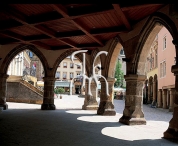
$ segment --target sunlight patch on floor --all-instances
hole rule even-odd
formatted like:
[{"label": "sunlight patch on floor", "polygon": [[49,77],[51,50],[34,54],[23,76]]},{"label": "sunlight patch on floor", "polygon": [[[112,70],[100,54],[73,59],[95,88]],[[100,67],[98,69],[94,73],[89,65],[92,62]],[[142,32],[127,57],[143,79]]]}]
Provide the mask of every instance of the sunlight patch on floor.
[{"label": "sunlight patch on floor", "polygon": [[[149,139],[152,140],[161,139],[163,136],[163,134],[166,130],[169,124],[169,123],[161,121],[147,121],[147,124],[145,125],[138,125],[132,126],[124,125],[117,127],[106,127],[102,129],[101,133],[104,135],[115,138],[119,139],[132,141],[137,140]],[[160,125],[160,123],[162,128],[155,126],[156,125]]]}]

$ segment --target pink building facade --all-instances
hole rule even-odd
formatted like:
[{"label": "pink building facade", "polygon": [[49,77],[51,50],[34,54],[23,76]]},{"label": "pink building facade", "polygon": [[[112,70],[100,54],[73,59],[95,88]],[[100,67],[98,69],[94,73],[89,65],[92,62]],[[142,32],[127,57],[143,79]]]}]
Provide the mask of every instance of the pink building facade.
[{"label": "pink building facade", "polygon": [[173,73],[171,72],[171,68],[175,63],[175,58],[176,54],[175,51],[175,47],[172,42],[173,39],[171,35],[168,30],[164,27],[163,27],[158,34],[158,89],[163,89],[165,88],[174,87],[175,81],[175,77]]},{"label": "pink building facade", "polygon": [[150,104],[152,104],[152,107],[156,107],[160,108],[169,109],[169,111],[173,111],[173,107],[175,91],[175,77],[173,73],[171,71],[172,66],[175,64],[175,55],[176,57],[175,51],[175,47],[172,42],[173,39],[171,35],[168,30],[164,27],[162,27],[162,28],[157,35],[151,46],[148,56],[147,55],[146,67],[145,72],[146,70],[147,80],[145,81],[144,94],[145,92],[144,97],[143,103]]}]

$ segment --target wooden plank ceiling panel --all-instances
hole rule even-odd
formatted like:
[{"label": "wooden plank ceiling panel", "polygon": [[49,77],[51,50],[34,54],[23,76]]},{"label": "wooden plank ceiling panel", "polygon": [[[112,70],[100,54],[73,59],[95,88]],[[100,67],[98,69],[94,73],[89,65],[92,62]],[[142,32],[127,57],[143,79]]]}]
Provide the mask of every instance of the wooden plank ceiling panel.
[{"label": "wooden plank ceiling panel", "polygon": [[101,39],[99,40],[104,40],[105,41],[110,39],[116,36],[117,36],[118,33],[108,33],[110,34],[97,35],[96,34],[96,38]]},{"label": "wooden plank ceiling panel", "polygon": [[66,44],[60,41],[58,41],[55,39],[49,39],[45,40],[42,40],[41,42],[51,46],[61,46],[66,45]]},{"label": "wooden plank ceiling panel", "polygon": [[87,36],[78,36],[74,37],[62,39],[60,40],[65,40],[63,41],[68,40],[75,42],[73,43],[79,44],[92,43],[96,43],[94,40]]},{"label": "wooden plank ceiling panel", "polygon": [[16,28],[12,28],[10,29],[9,30],[15,33],[19,34],[23,36],[39,35],[43,33],[39,31],[37,31],[37,30],[32,28],[28,26],[23,25],[25,26],[20,26]]},{"label": "wooden plank ceiling panel", "polygon": [[122,25],[122,23],[119,19],[119,18],[114,11],[112,12],[109,13],[109,12],[105,14],[101,14],[97,15],[84,17],[80,18],[78,18],[78,20],[83,22],[84,24],[85,25],[91,29],[94,28],[100,28],[111,27],[118,26]]},{"label": "wooden plank ceiling panel", "polygon": [[160,8],[160,6],[154,6],[156,7],[151,6],[153,7],[141,8],[137,9],[133,9],[126,11],[124,11],[124,14],[131,20],[139,20],[146,17],[151,14],[155,12],[156,10]]},{"label": "wooden plank ceiling panel", "polygon": [[7,15],[3,13],[0,13],[0,21],[8,20],[11,19],[10,16]]},{"label": "wooden plank ceiling panel", "polygon": [[86,6],[92,6],[94,4],[64,4],[64,5],[67,9],[74,8],[78,8]]},{"label": "wooden plank ceiling panel", "polygon": [[38,15],[36,14],[41,14],[53,11],[53,9],[50,5],[46,4],[11,4],[12,7],[21,12],[27,16]]},{"label": "wooden plank ceiling panel", "polygon": [[72,31],[79,30],[79,28],[78,28],[74,25],[72,24],[70,20],[66,20],[62,19],[64,20],[56,20],[48,22],[45,22],[45,25],[49,28],[50,28],[55,31],[58,32]]}]

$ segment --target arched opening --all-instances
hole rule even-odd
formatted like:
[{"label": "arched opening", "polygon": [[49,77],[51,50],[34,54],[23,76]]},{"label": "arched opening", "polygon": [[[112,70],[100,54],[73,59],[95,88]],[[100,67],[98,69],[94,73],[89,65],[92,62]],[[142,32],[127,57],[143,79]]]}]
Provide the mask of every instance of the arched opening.
[{"label": "arched opening", "polygon": [[23,45],[25,46],[18,46],[11,51],[4,61],[1,71],[5,71],[3,72],[8,75],[7,82],[6,101],[9,102],[25,103],[41,105],[43,101],[43,78],[45,75],[46,68],[44,68],[44,63],[47,66],[46,60],[42,54],[36,47],[28,45]]},{"label": "arched opening", "polygon": [[[175,27],[171,25],[170,21],[169,19],[166,23],[164,20],[155,18],[149,25],[150,27],[144,31],[143,32],[142,41],[140,46],[143,46],[139,52],[140,52],[138,59],[136,72],[140,75],[145,75],[147,76],[148,84],[148,92],[147,90],[148,97],[144,103],[143,108],[143,112],[145,108],[150,108],[150,112],[152,111],[152,114],[155,114],[155,116],[158,116],[157,120],[161,122],[162,121],[167,122],[167,125],[164,127],[163,132],[165,131],[168,125],[171,118],[172,118],[172,113],[170,112],[174,109],[173,108],[175,92],[175,77],[173,73],[171,72],[171,68],[175,63],[176,52],[175,51],[175,47],[172,42],[174,39],[172,38],[176,36],[174,32],[176,32]],[[151,119],[150,113],[145,113],[144,113],[146,121],[150,122],[155,119]],[[162,112],[169,112],[168,116],[167,114],[167,119],[164,119]],[[160,114],[160,116],[159,116],[154,113]],[[158,112],[154,112],[155,109]],[[165,20],[167,19],[166,17]]]}]

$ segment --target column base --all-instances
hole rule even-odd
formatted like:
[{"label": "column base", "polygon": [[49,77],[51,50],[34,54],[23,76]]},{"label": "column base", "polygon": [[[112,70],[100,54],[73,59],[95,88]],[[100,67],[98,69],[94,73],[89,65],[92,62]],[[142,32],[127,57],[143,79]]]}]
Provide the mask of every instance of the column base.
[{"label": "column base", "polygon": [[113,106],[112,102],[108,101],[102,101],[102,103],[101,101],[98,109],[97,112],[98,115],[113,116],[115,116],[116,115],[116,111],[114,109],[114,104]]},{"label": "column base", "polygon": [[82,110],[97,110],[99,106],[97,105],[83,105],[82,108]]},{"label": "column base", "polygon": [[174,110],[174,108],[169,108],[169,112],[173,112]]},{"label": "column base", "polygon": [[97,102],[95,97],[94,99],[94,97],[89,95],[85,95],[84,105],[82,107],[83,110],[97,110],[99,106],[98,107],[98,102]]},{"label": "column base", "polygon": [[170,140],[177,141],[178,141],[178,131],[174,129],[168,128],[163,134],[163,138]]},{"label": "column base", "polygon": [[163,106],[162,105],[158,105],[157,108],[162,108]]},{"label": "column base", "polygon": [[153,101],[151,105],[152,108],[156,108],[157,106],[157,105],[156,101]]},{"label": "column base", "polygon": [[146,121],[145,118],[132,118],[124,116],[122,116],[119,120],[120,123],[127,125],[146,125]]},{"label": "column base", "polygon": [[53,104],[42,104],[41,106],[41,110],[55,110],[56,108],[57,107]]},{"label": "column base", "polygon": [[8,107],[7,103],[3,103],[5,104],[0,104],[0,107],[3,107],[3,110],[7,110],[8,108]]}]

